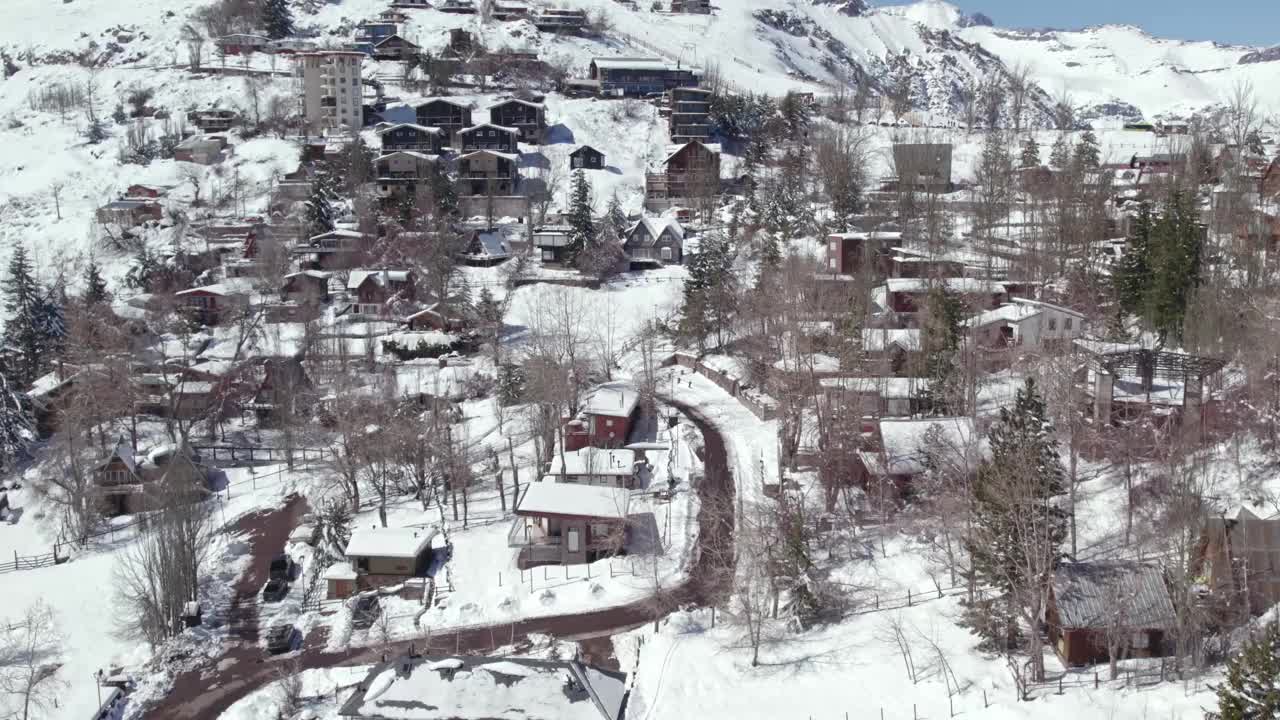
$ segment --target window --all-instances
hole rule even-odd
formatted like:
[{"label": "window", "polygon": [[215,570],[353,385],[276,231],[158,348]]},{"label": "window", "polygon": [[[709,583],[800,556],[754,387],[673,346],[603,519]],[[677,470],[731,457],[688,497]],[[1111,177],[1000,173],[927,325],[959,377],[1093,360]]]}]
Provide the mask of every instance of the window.
[{"label": "window", "polygon": [[581,551],[580,538],[578,529],[570,529],[567,533],[567,549],[569,553],[577,553]]},{"label": "window", "polygon": [[1056,331],[1057,327],[1057,322],[1056,318],[1050,318],[1048,321],[1048,327],[1049,331]]},{"label": "window", "polygon": [[1073,330],[1073,318],[1064,318],[1064,330],[1069,331]]},{"label": "window", "polygon": [[833,271],[837,269],[837,260],[834,258],[829,258],[828,263],[829,269],[833,270]]},{"label": "window", "polygon": [[1134,649],[1146,650],[1149,646],[1149,634],[1146,632],[1134,632],[1130,640],[1131,647]]},{"label": "window", "polygon": [[673,260],[673,255],[672,248],[668,247],[662,247],[660,250],[660,256],[661,260],[665,262],[669,262]]},{"label": "window", "polygon": [[605,422],[606,427],[613,427],[614,422],[610,419]]},{"label": "window", "polygon": [[542,262],[554,262],[556,259],[554,251],[549,249],[543,249],[542,252]]},{"label": "window", "polygon": [[582,168],[582,161],[580,157],[574,157],[571,164],[573,168]]}]

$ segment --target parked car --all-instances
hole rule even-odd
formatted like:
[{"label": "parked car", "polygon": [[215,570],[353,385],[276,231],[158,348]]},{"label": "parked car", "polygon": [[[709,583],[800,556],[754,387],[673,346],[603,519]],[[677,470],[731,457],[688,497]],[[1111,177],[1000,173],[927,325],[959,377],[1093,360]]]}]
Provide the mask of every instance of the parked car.
[{"label": "parked car", "polygon": [[290,587],[288,582],[278,579],[271,579],[264,585],[262,593],[262,598],[264,602],[278,602],[286,596]]},{"label": "parked car", "polygon": [[273,625],[268,631],[266,637],[266,646],[267,652],[274,655],[286,653],[296,649],[295,645],[300,645],[300,634],[294,626],[290,624]]},{"label": "parked car", "polygon": [[270,564],[269,571],[269,578],[273,580],[289,581],[293,579],[294,571],[297,565],[287,553],[280,553],[273,558]]},{"label": "parked car", "polygon": [[359,594],[351,599],[352,619],[353,628],[364,629],[370,628],[381,611],[379,596],[374,592]]}]

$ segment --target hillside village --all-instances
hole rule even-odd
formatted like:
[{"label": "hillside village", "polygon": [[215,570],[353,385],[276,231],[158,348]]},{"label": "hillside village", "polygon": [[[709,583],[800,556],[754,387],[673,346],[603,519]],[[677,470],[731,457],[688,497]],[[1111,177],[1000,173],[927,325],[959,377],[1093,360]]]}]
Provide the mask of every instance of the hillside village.
[{"label": "hillside village", "polygon": [[[0,716],[28,719],[606,718],[1272,717],[1277,709],[1280,582],[1279,343],[1280,145],[1269,91],[1276,65],[1257,49],[1157,40],[1133,28],[1009,32],[939,1],[871,9],[864,2],[729,0],[214,0],[195,4],[74,0],[49,8],[21,0],[0,40],[0,234],[9,259],[0,274],[5,309],[0,384]],[[1159,93],[1126,76],[1036,57],[1038,45],[1151,57]],[[1218,73],[1193,88],[1178,78],[1211,67]]]}]

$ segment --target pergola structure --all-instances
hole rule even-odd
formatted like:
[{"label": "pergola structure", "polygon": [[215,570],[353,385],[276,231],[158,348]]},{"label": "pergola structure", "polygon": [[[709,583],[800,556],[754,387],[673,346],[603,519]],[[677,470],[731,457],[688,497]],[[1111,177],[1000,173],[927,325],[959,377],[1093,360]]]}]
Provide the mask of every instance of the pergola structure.
[{"label": "pergola structure", "polygon": [[1204,398],[1204,381],[1222,371],[1226,364],[1223,359],[1130,345],[1077,341],[1076,345],[1091,355],[1093,408],[1095,418],[1107,424],[1112,419],[1112,405],[1117,402],[1129,405],[1161,406],[1181,409],[1181,414],[1198,422]]}]

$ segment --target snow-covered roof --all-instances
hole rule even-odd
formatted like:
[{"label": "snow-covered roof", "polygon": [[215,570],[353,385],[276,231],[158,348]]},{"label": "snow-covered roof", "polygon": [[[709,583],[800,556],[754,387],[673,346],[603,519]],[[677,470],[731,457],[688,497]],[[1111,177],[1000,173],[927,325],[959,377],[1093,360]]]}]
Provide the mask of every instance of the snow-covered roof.
[{"label": "snow-covered roof", "polygon": [[474,157],[482,155],[490,155],[502,158],[512,162],[518,161],[520,157],[517,153],[506,153],[493,150],[483,149],[485,150],[477,150],[460,156],[459,160],[468,160]]},{"label": "snow-covered roof", "polygon": [[176,395],[204,395],[211,394],[214,388],[214,384],[206,381],[192,381],[188,380],[182,382],[177,385],[174,391]]},{"label": "snow-covered roof", "polygon": [[138,464],[132,449],[130,445],[122,441],[116,445],[111,457],[108,458],[107,463],[112,458],[119,458],[129,471],[136,474],[138,470]]},{"label": "snow-covered roof", "polygon": [[652,70],[663,71],[679,69],[667,61],[659,58],[603,57],[592,58],[592,62],[599,70],[610,69]]},{"label": "snow-covered roof", "polygon": [[467,256],[472,258],[487,259],[495,259],[509,257],[510,251],[503,232],[499,230],[487,230],[475,232],[475,242],[468,246]]},{"label": "snow-covered roof", "polygon": [[325,580],[354,580],[358,577],[350,562],[335,562],[327,568],[322,574],[321,578]]},{"label": "snow-covered roof", "polygon": [[364,527],[353,530],[344,554],[348,557],[416,558],[429,546],[436,532],[434,528],[404,528]]},{"label": "snow-covered roof", "polygon": [[669,162],[674,156],[687,147],[694,144],[701,145],[711,152],[717,154],[721,153],[721,146],[717,143],[704,143],[697,140],[693,140],[688,142],[680,144],[674,144],[666,146],[666,156],[663,163]]},{"label": "snow-covered roof", "polygon": [[388,158],[399,156],[407,156],[430,162],[436,162],[440,159],[439,155],[424,153],[418,151],[404,150],[396,150],[380,155],[375,162],[380,162]]},{"label": "snow-covered roof", "polygon": [[500,130],[512,134],[518,134],[519,132],[518,128],[497,125],[492,123],[480,123],[474,126],[462,129],[460,133],[469,133],[478,130],[488,128]]},{"label": "snow-covered roof", "polygon": [[402,36],[398,34],[392,34],[381,39],[374,43],[374,47],[377,47],[394,39],[397,39],[410,46],[418,47],[418,45],[406,39]]},{"label": "snow-covered roof", "polygon": [[1064,563],[1057,568],[1051,580],[1061,627],[1070,629],[1089,628],[1103,630],[1119,626],[1132,630],[1169,629],[1175,625],[1175,612],[1160,566],[1119,561],[1121,562]]},{"label": "snow-covered roof", "polygon": [[381,287],[386,287],[391,283],[403,283],[408,282],[410,271],[384,270],[351,270],[347,285],[347,290],[356,290],[363,285],[365,281],[371,279]]},{"label": "snow-covered roof", "polygon": [[554,718],[561,720],[620,720],[626,691],[626,678],[624,674],[600,670],[572,661],[559,661],[518,658],[468,656],[464,657],[401,658],[373,668],[341,710],[342,717],[417,720],[446,720],[452,718]]},{"label": "snow-covered roof", "polygon": [[1077,347],[1092,355],[1103,356],[1130,352],[1143,349],[1147,349],[1145,345],[1137,343],[1122,343],[1080,338],[1075,340],[1073,344]]},{"label": "snow-covered roof", "polygon": [[864,328],[861,332],[862,346],[864,350],[874,352],[883,352],[895,345],[905,351],[919,351],[921,347],[921,330],[917,328],[903,329]]},{"label": "snow-covered roof", "polygon": [[[1004,291],[1004,287],[1001,283],[975,278],[946,278],[941,281],[949,291],[965,294],[988,293],[994,294]],[[886,282],[887,291],[897,293],[915,293],[926,292],[939,282],[924,278],[890,278]]]},{"label": "snow-covered roof", "polygon": [[336,229],[331,231],[310,237],[309,241],[313,243],[319,240],[330,238],[362,239],[366,237],[365,233],[353,230],[345,229]]},{"label": "snow-covered roof", "polygon": [[320,280],[328,280],[332,274],[326,271],[312,270],[303,270],[283,275],[284,279],[289,279],[301,276],[308,277]]},{"label": "snow-covered roof", "polygon": [[425,126],[414,123],[398,123],[394,124],[388,124],[375,130],[376,134],[381,135],[398,129],[407,128],[434,135],[438,135],[444,133],[441,128],[429,126]]},{"label": "snow-covered roof", "polygon": [[903,399],[910,398],[927,389],[929,385],[929,378],[903,377],[842,377],[838,378],[821,378],[818,384],[825,390],[840,390],[857,393],[877,393],[880,397],[888,399]]},{"label": "snow-covered roof", "polygon": [[930,430],[935,427],[939,429],[940,447],[931,448],[963,453],[970,446],[978,441],[978,435],[971,418],[963,417],[898,420],[881,420],[879,426],[882,449],[883,471],[889,475],[915,475],[923,471]]},{"label": "snow-covered roof", "polygon": [[584,399],[580,413],[598,415],[613,417],[629,417],[635,411],[639,398],[639,393],[636,388],[625,383],[616,382],[598,386]]},{"label": "snow-covered roof", "polygon": [[646,228],[652,241],[656,241],[666,230],[670,229],[678,239],[684,240],[685,230],[675,217],[650,217],[646,216],[634,223],[628,231],[628,237],[638,228],[642,226]]},{"label": "snow-covered roof", "polygon": [[545,107],[543,104],[515,98],[512,98],[500,101],[489,107],[490,109],[514,103],[534,108],[541,109]]},{"label": "snow-covered roof", "polygon": [[623,449],[604,449],[592,447],[587,447],[577,451],[554,454],[548,474],[553,476],[568,475],[629,476],[634,475],[636,458],[634,451]]},{"label": "snow-covered roof", "polygon": [[520,515],[553,515],[613,519],[626,519],[631,494],[627,489],[602,486],[549,482],[544,480],[528,484],[517,504],[515,512]]}]

